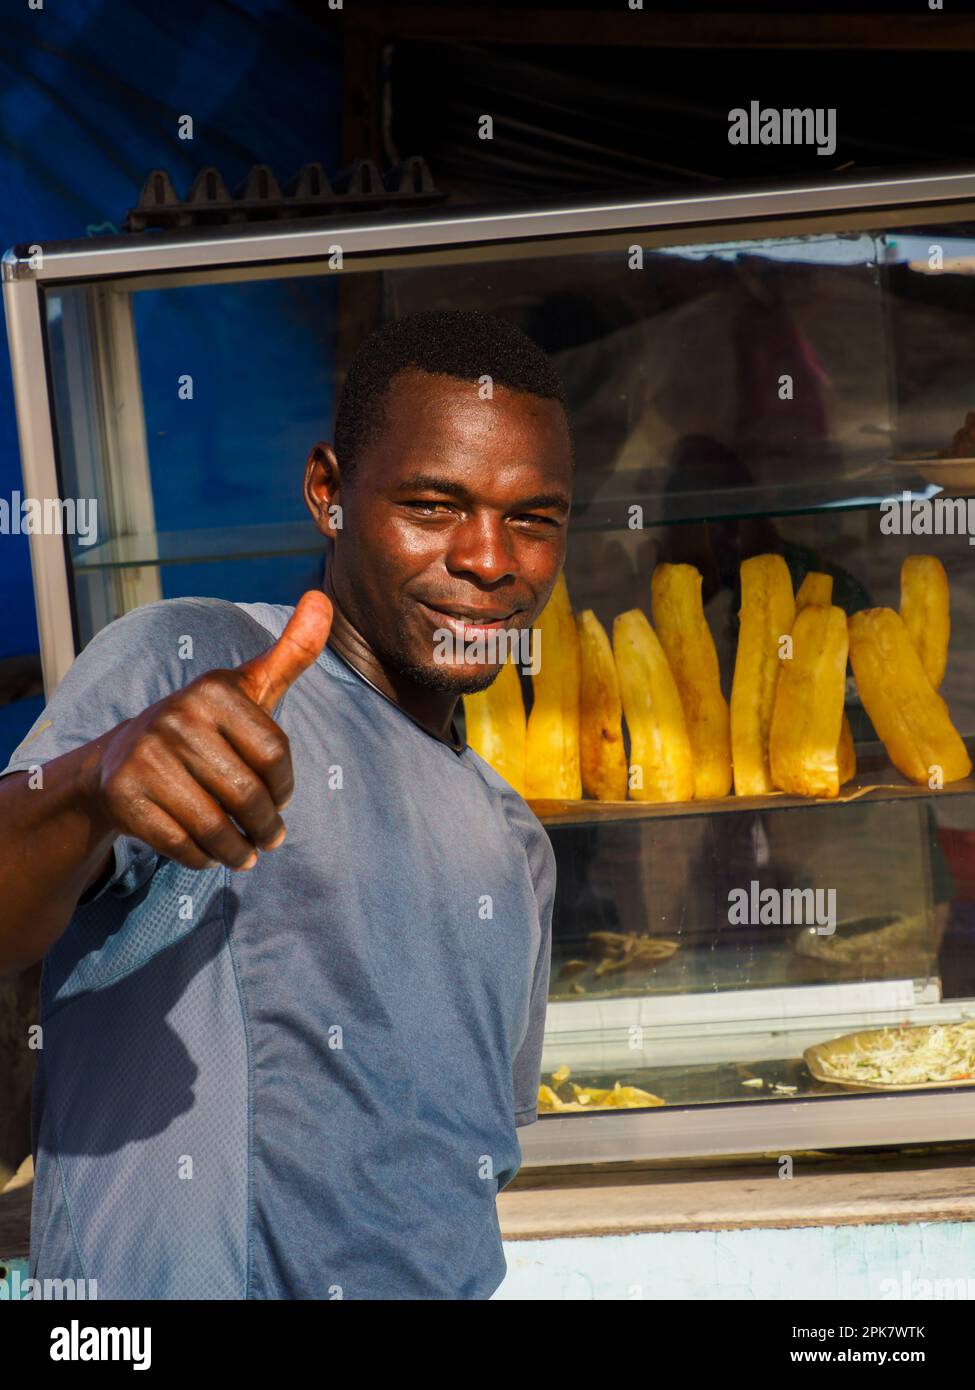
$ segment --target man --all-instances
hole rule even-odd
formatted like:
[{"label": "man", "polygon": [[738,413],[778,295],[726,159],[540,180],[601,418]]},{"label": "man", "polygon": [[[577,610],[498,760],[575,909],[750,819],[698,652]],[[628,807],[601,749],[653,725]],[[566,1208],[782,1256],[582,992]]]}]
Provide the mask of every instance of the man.
[{"label": "man", "polygon": [[[95,1279],[100,1298],[488,1298],[505,1274],[494,1200],[521,1163],[515,1127],[534,1120],[549,970],[555,856],[543,830],[522,799],[459,739],[453,717],[459,694],[485,688],[498,674],[489,632],[529,627],[548,599],[564,559],[573,460],[561,385],[543,353],[513,326],[485,314],[420,313],[373,334],[351,366],[337,412],[334,446],[316,445],[305,468],[305,501],[330,547],[323,592],[306,593],[295,608],[187,598],[148,604],[104,628],[81,653],[0,780],[0,970],[20,969],[45,955],[34,1121],[31,1275]],[[458,639],[445,658],[444,631]]]}]

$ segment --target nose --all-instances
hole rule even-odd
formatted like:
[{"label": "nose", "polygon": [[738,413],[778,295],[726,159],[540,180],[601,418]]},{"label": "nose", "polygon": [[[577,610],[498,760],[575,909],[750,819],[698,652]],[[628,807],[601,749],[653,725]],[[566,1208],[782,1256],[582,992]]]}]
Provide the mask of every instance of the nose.
[{"label": "nose", "polygon": [[500,516],[485,513],[479,516],[470,516],[458,527],[454,529],[445,562],[450,573],[473,575],[483,584],[494,584],[514,574],[516,567],[511,539]]}]

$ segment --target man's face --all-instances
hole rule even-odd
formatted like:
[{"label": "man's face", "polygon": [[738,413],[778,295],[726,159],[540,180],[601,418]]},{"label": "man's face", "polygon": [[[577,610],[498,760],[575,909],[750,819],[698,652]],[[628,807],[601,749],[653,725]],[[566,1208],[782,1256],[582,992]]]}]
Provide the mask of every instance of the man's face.
[{"label": "man's face", "polygon": [[333,551],[332,578],[340,605],[383,663],[423,686],[459,694],[487,688],[500,670],[498,631],[528,629],[546,603],[563,564],[571,489],[571,447],[564,412],[558,402],[498,387],[489,401],[480,398],[477,384],[411,369],[396,376],[388,392],[380,431],[360,457],[351,484],[343,486],[339,459],[339,498],[344,513]]}]

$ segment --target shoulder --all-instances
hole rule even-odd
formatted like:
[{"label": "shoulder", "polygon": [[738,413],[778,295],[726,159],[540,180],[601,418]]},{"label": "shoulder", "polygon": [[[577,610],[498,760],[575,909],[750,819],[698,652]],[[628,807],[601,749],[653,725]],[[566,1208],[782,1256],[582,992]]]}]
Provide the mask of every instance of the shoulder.
[{"label": "shoulder", "polygon": [[91,740],[212,669],[233,667],[268,649],[273,639],[268,628],[234,602],[210,598],[175,598],[142,605],[103,627],[75,658],[25,738],[14,751],[5,771],[16,771],[45,762]]},{"label": "shoulder", "polygon": [[[191,661],[200,669],[227,664],[236,664],[266,649],[271,639],[269,627],[252,610],[277,610],[275,605],[245,605],[222,599],[203,597],[187,597],[159,600],[136,608],[101,629],[88,644],[83,653],[87,657],[116,655],[166,662],[175,654],[183,661]],[[292,610],[280,606],[286,620]]]}]

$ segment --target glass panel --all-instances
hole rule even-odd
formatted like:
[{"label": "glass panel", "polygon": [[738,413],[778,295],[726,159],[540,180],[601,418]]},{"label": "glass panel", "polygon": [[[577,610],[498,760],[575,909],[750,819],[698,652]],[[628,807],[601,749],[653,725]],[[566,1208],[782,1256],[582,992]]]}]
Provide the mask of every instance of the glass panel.
[{"label": "glass panel", "polygon": [[[592,609],[607,629],[629,607],[650,613],[650,577],[661,561],[696,565],[727,698],[736,659],[741,561],[763,552],[784,555],[795,587],[811,569],[833,577],[833,602],[848,611],[899,604],[900,563],[908,554],[933,553],[944,563],[951,595],[951,653],[941,693],[970,748],[975,737],[975,438],[961,432],[975,403],[975,230],[967,220],[931,228],[906,222],[904,228],[810,233],[660,246],[660,234],[627,233],[365,256],[348,254],[341,277],[324,266],[257,267],[235,283],[154,282],[56,288],[46,302],[64,495],[96,495],[102,521],[95,545],[68,540],[80,640],[135,603],[184,593],[289,602],[321,575],[322,545],[300,502],[301,467],[312,443],[326,437],[346,362],[373,325],[423,308],[477,308],[512,318],[551,354],[568,390],[577,448],[576,492],[566,577],[574,609]],[[975,784],[970,777],[937,791],[897,774],[848,677],[845,701],[859,770],[834,805],[783,795],[670,805],[583,802],[538,805],[560,867],[544,1070],[559,1104],[580,1104],[572,1087],[639,1086],[670,1106],[839,1094],[811,1072],[807,1050],[864,1029],[975,1018]],[[781,919],[785,901],[828,914],[827,930]],[[891,498],[909,507],[910,532],[891,530]],[[761,920],[761,903],[778,902],[779,920]],[[748,924],[732,918],[744,893]]]},{"label": "glass panel", "polygon": [[446,267],[433,278],[422,268],[391,276],[390,310],[398,316],[422,307],[483,308],[510,314],[552,355],[570,395],[577,452],[576,511],[581,524],[627,526],[633,504],[643,506],[643,524],[876,502],[889,488],[890,401],[884,306],[880,288],[881,236],[812,236],[779,242],[649,250],[641,254],[635,237],[617,238],[614,247],[585,258],[584,273],[571,257]]},{"label": "glass panel", "polygon": [[136,604],[174,596],[205,595],[243,601],[244,592],[271,602],[294,602],[308,582],[319,583],[325,543],[310,520],[301,495],[304,462],[311,445],[329,434],[333,402],[334,279],[302,279],[129,292],[115,287],[68,287],[48,295],[48,326],[64,495],[98,498],[98,537],[68,538],[80,642]]}]

